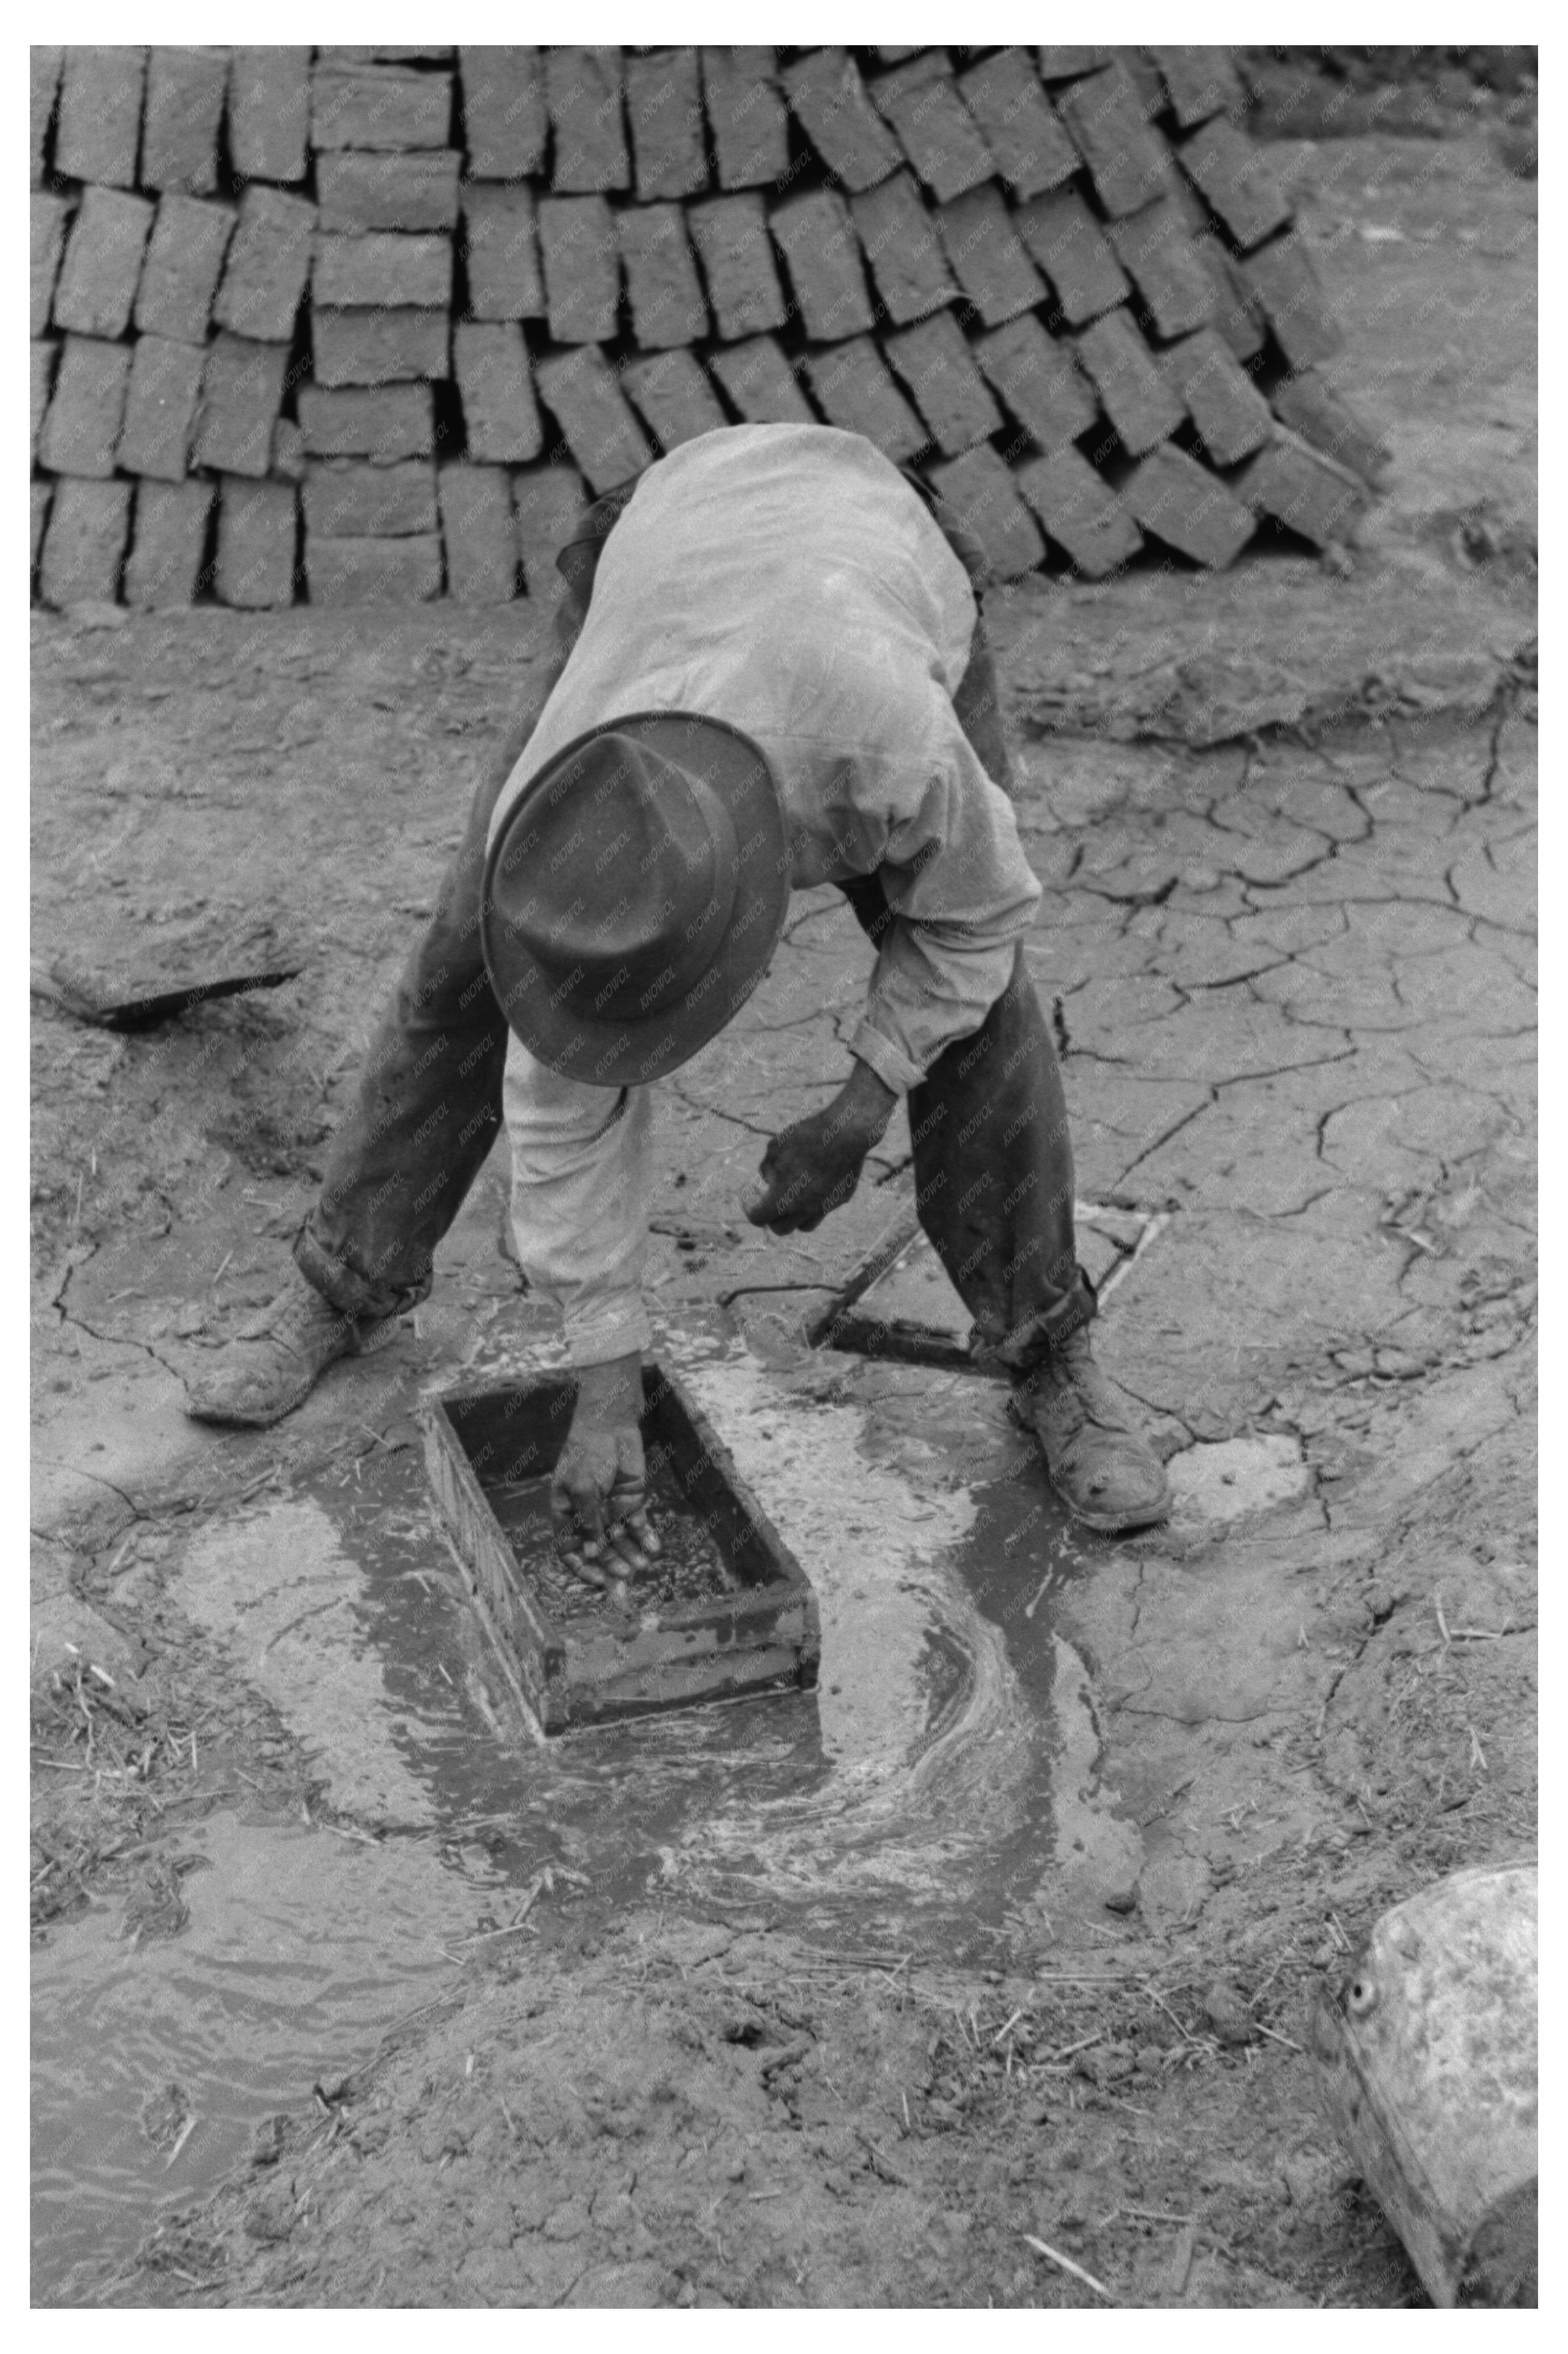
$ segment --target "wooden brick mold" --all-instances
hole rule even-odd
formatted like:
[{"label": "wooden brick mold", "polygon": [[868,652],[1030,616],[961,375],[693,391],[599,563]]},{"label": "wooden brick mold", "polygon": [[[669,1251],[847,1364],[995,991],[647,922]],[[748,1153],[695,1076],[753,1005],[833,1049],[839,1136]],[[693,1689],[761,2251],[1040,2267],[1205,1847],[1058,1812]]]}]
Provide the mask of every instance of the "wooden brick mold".
[{"label": "wooden brick mold", "polygon": [[464,1571],[471,1610],[544,1734],[753,1692],[812,1687],[820,1662],[820,1616],[810,1585],[678,1377],[651,1362],[644,1371],[643,1435],[650,1472],[650,1506],[666,1547],[654,1581],[619,1598],[575,1580],[553,1555],[547,1500],[548,1478],[565,1437],[577,1385],[569,1376],[531,1375],[506,1388],[459,1390],[428,1397],[421,1407],[428,1480]]},{"label": "wooden brick mold", "polygon": [[556,527],[665,451],[730,423],[824,424],[858,432],[943,487],[1003,579],[1044,565],[1096,578],[1138,558],[1146,536],[1196,565],[1227,564],[1253,538],[1328,546],[1351,533],[1390,457],[1337,389],[1341,330],[1269,151],[1247,133],[1248,89],[1229,50],[1213,46],[845,47],[525,45],[303,47],[42,45],[30,49],[30,439],[34,595],[58,603],[100,594],[150,607],[208,596],[263,610],[294,599],[553,597]]}]

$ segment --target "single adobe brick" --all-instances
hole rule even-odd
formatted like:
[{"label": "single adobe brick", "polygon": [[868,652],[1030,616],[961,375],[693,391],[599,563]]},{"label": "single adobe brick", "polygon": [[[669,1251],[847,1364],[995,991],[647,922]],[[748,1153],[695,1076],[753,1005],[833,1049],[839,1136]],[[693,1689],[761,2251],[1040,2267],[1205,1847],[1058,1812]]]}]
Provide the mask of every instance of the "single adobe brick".
[{"label": "single adobe brick", "polygon": [[143,479],[136,488],[131,549],[124,573],[124,600],[132,607],[154,610],[189,606],[199,591],[215,490],[211,482],[193,479],[175,483]]},{"label": "single adobe brick", "polygon": [[153,47],[149,58],[140,169],[140,185],[152,189],[179,188],[195,195],[210,194],[217,186],[217,139],[228,74],[228,52],[222,48],[193,47]]},{"label": "single adobe brick", "polygon": [[997,580],[1018,578],[1038,567],[1046,553],[1037,525],[1020,498],[1011,472],[990,445],[982,445],[957,458],[927,468],[928,479],[980,546],[989,575]]},{"label": "single adobe brick", "polygon": [[450,318],[444,309],[334,310],[314,306],[312,314],[313,371],[316,384],[328,387],[362,386],[446,379],[450,375]]},{"label": "single adobe brick", "polygon": [[191,436],[204,370],[204,353],[195,345],[145,334],[134,344],[122,426],[117,447],[117,464],[123,471],[175,483],[185,480]]},{"label": "single adobe brick", "polygon": [[869,102],[857,69],[843,48],[820,48],[785,69],[783,79],[790,107],[816,150],[847,190],[859,192],[874,186],[898,167],[901,158],[896,143]]},{"label": "single adobe brick", "polygon": [[1095,384],[1110,420],[1128,452],[1138,457],[1169,437],[1183,420],[1183,407],[1159,371],[1147,346],[1126,309],[1110,313],[1082,332],[1075,340],[1076,356]]},{"label": "single adobe brick", "polygon": [[438,527],[437,479],[434,462],[427,457],[384,465],[355,460],[317,461],[309,464],[302,494],[306,534],[326,536],[390,536],[433,531]]},{"label": "single adobe brick", "polygon": [[762,335],[708,355],[708,366],[745,422],[812,423],[816,420],[784,354],[772,336]]},{"label": "single adobe brick", "polygon": [[302,387],[298,400],[299,420],[307,451],[313,456],[367,456],[385,463],[402,458],[432,454],[434,448],[433,395],[429,385],[421,383],[390,386],[374,389],[331,389],[310,385]]},{"label": "single adobe brick", "polygon": [[587,513],[589,498],[577,469],[558,460],[516,471],[512,477],[513,502],[526,592],[529,596],[553,599],[564,587],[556,562],[560,549],[573,540]]},{"label": "single adobe brick", "polygon": [[1245,106],[1245,95],[1226,48],[1217,46],[1192,45],[1151,48],[1149,52],[1161,74],[1178,126],[1188,130],[1213,114]]},{"label": "single adobe brick", "polygon": [[38,569],[39,557],[52,502],[54,485],[49,480],[34,480],[30,484],[31,534],[31,570],[35,576]]},{"label": "single adobe brick", "polygon": [[227,605],[248,610],[278,609],[293,603],[298,534],[296,492],[291,484],[225,478],[220,483],[215,588],[218,599]]},{"label": "single adobe brick", "polygon": [[538,392],[558,423],[567,444],[597,497],[640,473],[654,454],[600,349],[588,344],[567,353],[550,355],[538,362]]},{"label": "single adobe brick", "polygon": [[1090,578],[1105,578],[1128,561],[1142,545],[1140,531],[1127,509],[1078,450],[1070,446],[1023,462],[1014,472],[1016,486],[1043,525],[1049,539],[1062,547],[1080,573]]},{"label": "single adobe brick", "polygon": [[878,79],[871,87],[872,101],[894,131],[918,178],[938,201],[948,202],[993,177],[996,168],[995,161],[949,75],[919,58]]},{"label": "single adobe brick", "polygon": [[1147,55],[1136,50],[1122,49],[1118,61],[1131,85],[1145,122],[1150,122],[1166,111],[1168,102],[1166,90],[1158,69]]},{"label": "single adobe brick", "polygon": [[59,609],[84,602],[115,602],[129,530],[132,485],[126,481],[63,478],[55,483],[41,559],[40,593],[44,602]]},{"label": "single adobe brick", "polygon": [[416,44],[409,45],[374,44],[354,46],[323,47],[317,54],[323,63],[450,62],[455,54],[453,45]]},{"label": "single adobe brick", "polygon": [[440,532],[395,537],[332,537],[307,533],[304,545],[304,567],[310,602],[327,607],[352,607],[432,600],[440,595],[443,577],[442,544]]},{"label": "single adobe brick", "polygon": [[53,300],[54,324],[79,334],[118,337],[128,324],[154,211],[147,201],[112,187],[86,187],[73,222]]},{"label": "single adobe brick", "polygon": [[1168,199],[1160,199],[1143,210],[1111,223],[1108,233],[1120,262],[1134,282],[1156,333],[1165,340],[1190,333],[1210,319],[1219,305],[1210,273],[1193,249],[1191,229],[1180,207]]},{"label": "single adobe brick", "polygon": [[1006,207],[995,185],[986,185],[938,208],[938,220],[948,260],[964,292],[988,327],[998,325],[1035,305],[1047,291],[1015,234]]},{"label": "single adobe brick", "polygon": [[626,361],[620,375],[626,393],[665,451],[707,432],[723,428],[727,421],[702,366],[687,349],[667,349],[654,355]]},{"label": "single adobe brick", "polygon": [[524,46],[464,47],[459,51],[463,144],[469,170],[476,178],[499,181],[518,180],[543,168],[548,131],[542,61],[537,48]]},{"label": "single adobe brick", "polygon": [[512,600],[517,593],[518,546],[508,472],[501,467],[477,466],[461,461],[443,463],[439,472],[439,503],[448,594],[459,601],[489,603]]},{"label": "single adobe brick", "polygon": [[1254,252],[1240,267],[1244,282],[1256,299],[1274,337],[1293,371],[1336,355],[1342,347],[1343,335],[1325,300],[1310,257],[1299,233],[1293,231]]},{"label": "single adobe brick", "polygon": [[1057,101],[1062,119],[1087,164],[1102,204],[1113,217],[1136,211],[1160,195],[1171,172],[1164,143],[1145,120],[1139,93],[1121,64],[1114,63],[1065,89]]},{"label": "single adobe brick", "polygon": [[385,384],[375,391],[333,391],[319,384],[304,384],[299,390],[299,429],[311,457],[374,457],[386,465],[401,457],[430,457],[436,447],[436,411],[429,384]]},{"label": "single adobe brick", "polygon": [[1065,323],[1078,326],[1126,300],[1131,288],[1097,222],[1075,190],[1065,189],[1022,204],[1014,216],[1015,226],[1026,248],[1049,281]]},{"label": "single adobe brick", "polygon": [[958,90],[980,126],[997,167],[1016,198],[1022,200],[1060,186],[1078,168],[1080,158],[1040,83],[1025,50],[1014,48],[1001,50],[958,78]]},{"label": "single adobe brick", "polygon": [[1366,503],[1361,488],[1350,475],[1286,433],[1245,463],[1234,479],[1233,488],[1250,511],[1268,516],[1322,547],[1344,540]]},{"label": "single adobe brick", "polygon": [[827,350],[808,352],[802,363],[815,399],[832,424],[842,430],[862,434],[896,463],[905,462],[927,444],[929,434],[898,390],[871,338],[858,337]]},{"label": "single adobe brick", "polygon": [[1316,449],[1359,476],[1371,489],[1382,488],[1392,456],[1390,449],[1356,417],[1316,368],[1277,384],[1271,395],[1273,411],[1279,419]]},{"label": "single adobe brick", "polygon": [[65,55],[61,47],[32,44],[29,50],[30,186],[37,188],[43,179],[49,132],[54,121]]},{"label": "single adobe brick", "polygon": [[1042,79],[1048,82],[1070,80],[1088,74],[1104,65],[1114,54],[1110,48],[1097,46],[1049,45],[1035,47],[1035,57]]},{"label": "single adobe brick", "polygon": [[323,236],[317,240],[312,279],[313,301],[334,308],[388,306],[440,310],[450,305],[452,279],[452,241],[446,236],[366,232],[354,236]]},{"label": "single adobe brick", "polygon": [[271,460],[271,474],[274,479],[302,484],[308,470],[304,435],[297,422],[280,417],[274,427]]},{"label": "single adobe brick", "polygon": [[900,171],[874,189],[851,198],[851,215],[885,312],[899,325],[926,316],[958,298],[959,289],[948,270],[936,222],[922,203],[907,171]]},{"label": "single adobe brick", "polygon": [[1225,569],[1254,534],[1256,518],[1220,479],[1186,453],[1168,443],[1156,449],[1137,467],[1121,492],[1125,504],[1145,531],[1209,568]]},{"label": "single adobe brick", "polygon": [[311,138],[316,150],[355,149],[390,152],[446,148],[451,144],[452,113],[450,74],[429,74],[394,65],[365,65],[341,69],[324,68],[318,62],[313,72],[311,90]]},{"label": "single adobe brick", "polygon": [[260,479],[269,472],[273,429],[281,410],[289,345],[255,343],[229,334],[220,334],[207,349],[192,452],[193,463],[228,473]]},{"label": "single adobe brick", "polygon": [[228,104],[228,143],[234,168],[241,179],[292,184],[305,177],[310,124],[310,48],[302,47],[236,48],[231,58]]},{"label": "single adobe brick", "polygon": [[235,225],[235,213],[228,205],[207,203],[172,191],[161,197],[136,292],[133,318],[138,332],[156,334],[199,345],[206,343],[220,274]]},{"label": "single adobe brick", "polygon": [[544,58],[548,109],[555,136],[552,186],[557,193],[590,194],[629,189],[631,175],[622,113],[621,54],[618,48],[562,46],[545,48]]},{"label": "single adobe brick", "polygon": [[795,300],[809,336],[817,341],[841,341],[871,329],[873,317],[853,226],[842,198],[834,190],[821,189],[795,197],[769,213],[769,228],[787,261]]},{"label": "single adobe brick", "polygon": [[49,472],[104,480],[114,473],[114,453],[122,423],[132,351],[127,345],[69,334],[64,338],[50,402],[39,436],[39,461]]},{"label": "single adobe brick", "polygon": [[636,169],[636,193],[641,201],[686,196],[705,190],[708,179],[702,104],[698,93],[698,59],[695,48],[685,47],[626,57],[627,103]]},{"label": "single adobe brick", "polygon": [[1212,232],[1205,232],[1193,239],[1193,251],[1209,276],[1216,299],[1211,322],[1238,360],[1245,362],[1262,351],[1266,341],[1259,306],[1234,260]]},{"label": "single adobe brick", "polygon": [[1095,423],[1099,409],[1094,392],[1075,364],[1071,351],[1053,339],[1033,315],[1024,315],[977,339],[971,349],[978,366],[1037,446],[1049,454],[1070,443]]},{"label": "single adobe brick", "polygon": [[708,334],[708,318],[680,207],[673,203],[623,207],[616,217],[622,263],[632,309],[636,341],[645,351],[689,345]]},{"label": "single adobe brick", "polygon": [[700,261],[719,337],[729,342],[782,326],[787,315],[761,196],[742,193],[711,198],[687,208],[686,225]]},{"label": "single adobe brick", "polygon": [[1176,151],[1182,168],[1242,249],[1249,249],[1290,221],[1293,212],[1270,164],[1242,131],[1223,116],[1207,123]]},{"label": "single adobe brick", "polygon": [[883,338],[883,352],[912,396],[943,456],[958,455],[1001,429],[1003,419],[975,364],[974,355],[949,311],[944,311],[924,323]]},{"label": "single adobe brick", "polygon": [[1161,353],[1160,366],[1190,415],[1212,462],[1223,466],[1235,463],[1266,443],[1273,437],[1273,422],[1269,407],[1218,332],[1206,327]]},{"label": "single adobe brick", "polygon": [[315,207],[306,199],[253,183],[244,193],[213,312],[215,324],[256,341],[287,343],[291,338],[311,268],[315,223]]},{"label": "single adobe brick", "polygon": [[772,48],[705,47],[701,53],[706,111],[716,156],[719,185],[726,191],[767,186],[781,179],[789,166],[788,115],[776,86],[776,57]]},{"label": "single adobe brick", "polygon": [[30,342],[30,462],[36,462],[40,432],[50,398],[58,347],[54,338],[44,338]]},{"label": "single adobe brick", "polygon": [[69,201],[50,192],[34,191],[30,196],[30,298],[29,334],[37,338],[48,326],[71,210]]},{"label": "single adobe brick", "polygon": [[487,323],[459,322],[454,332],[454,368],[461,401],[469,456],[475,461],[505,463],[525,461],[539,455],[544,438],[521,327],[511,322]]},{"label": "single adobe brick", "polygon": [[601,196],[546,196],[540,199],[537,222],[551,336],[557,343],[584,344],[613,340],[617,333],[620,295],[619,244],[614,216]]},{"label": "single adobe brick", "polygon": [[143,47],[68,46],[66,48],[53,164],[58,175],[109,187],[132,188],[135,186],[146,59]]},{"label": "single adobe brick", "polygon": [[459,174],[461,157],[454,149],[396,154],[342,152],[322,154],[316,164],[316,185],[320,228],[327,231],[392,230],[400,231],[450,231],[456,227],[459,209]]},{"label": "single adobe brick", "polygon": [[526,186],[509,184],[468,182],[462,188],[463,251],[466,264],[470,316],[479,320],[519,320],[545,315],[546,305],[538,247],[534,196]]}]

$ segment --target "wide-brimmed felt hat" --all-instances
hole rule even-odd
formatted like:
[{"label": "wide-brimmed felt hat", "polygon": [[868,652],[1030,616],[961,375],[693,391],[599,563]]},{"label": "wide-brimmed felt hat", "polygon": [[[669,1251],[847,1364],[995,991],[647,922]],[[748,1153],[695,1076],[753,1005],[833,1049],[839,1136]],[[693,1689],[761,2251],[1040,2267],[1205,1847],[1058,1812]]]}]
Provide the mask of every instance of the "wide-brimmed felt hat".
[{"label": "wide-brimmed felt hat", "polygon": [[765,754],[737,728],[708,717],[665,712],[618,716],[566,746],[524,786],[489,847],[482,897],[482,940],[492,983],[512,1028],[536,1059],[558,1073],[608,1087],[650,1083],[681,1066],[731,1021],[766,970],[782,929],[790,893],[790,854],[782,799]]}]

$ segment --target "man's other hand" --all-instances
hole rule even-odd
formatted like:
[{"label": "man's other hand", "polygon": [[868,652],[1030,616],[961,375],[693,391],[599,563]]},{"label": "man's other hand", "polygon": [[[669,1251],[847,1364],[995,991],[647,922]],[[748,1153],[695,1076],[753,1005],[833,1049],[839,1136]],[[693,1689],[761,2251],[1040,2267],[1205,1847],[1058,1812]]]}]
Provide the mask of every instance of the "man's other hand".
[{"label": "man's other hand", "polygon": [[645,1465],[640,1428],[642,1402],[641,1355],[634,1352],[628,1357],[577,1368],[578,1396],[571,1427],[551,1480],[550,1504],[556,1545],[567,1565],[591,1584],[605,1586],[623,1582],[629,1574],[643,1570],[662,1549],[647,1519]]},{"label": "man's other hand", "polygon": [[867,1065],[857,1060],[848,1083],[823,1110],[792,1125],[769,1142],[759,1167],[766,1190],[745,1210],[748,1221],[780,1235],[815,1229],[825,1215],[849,1200],[854,1192],[866,1154],[885,1132],[898,1098]]}]

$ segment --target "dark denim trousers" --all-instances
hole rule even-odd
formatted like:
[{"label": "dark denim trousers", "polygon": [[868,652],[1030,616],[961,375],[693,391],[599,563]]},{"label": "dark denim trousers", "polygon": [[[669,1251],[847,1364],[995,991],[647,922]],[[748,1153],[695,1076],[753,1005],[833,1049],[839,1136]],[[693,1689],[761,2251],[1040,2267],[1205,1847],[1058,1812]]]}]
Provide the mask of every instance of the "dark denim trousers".
[{"label": "dark denim trousers", "polygon": [[[375,1320],[412,1308],[430,1291],[434,1257],[500,1128],[508,1028],[491,986],[480,942],[480,896],[490,815],[528,730],[514,733],[475,796],[463,840],[443,881],[435,912],[383,1014],[362,1070],[356,1100],[331,1146],[321,1194],[294,1246],[304,1277],[345,1316]],[[1010,983],[976,1034],[948,1045],[908,1099],[918,1216],[974,1320],[977,1354],[1022,1373],[1096,1311],[1092,1287],[1075,1261],[1073,1158],[1059,1064],[1020,946]],[[989,659],[979,652],[955,701],[969,737],[995,781],[1012,790]],[[874,874],[842,885],[862,926],[874,941],[889,917],[879,880]]]}]

